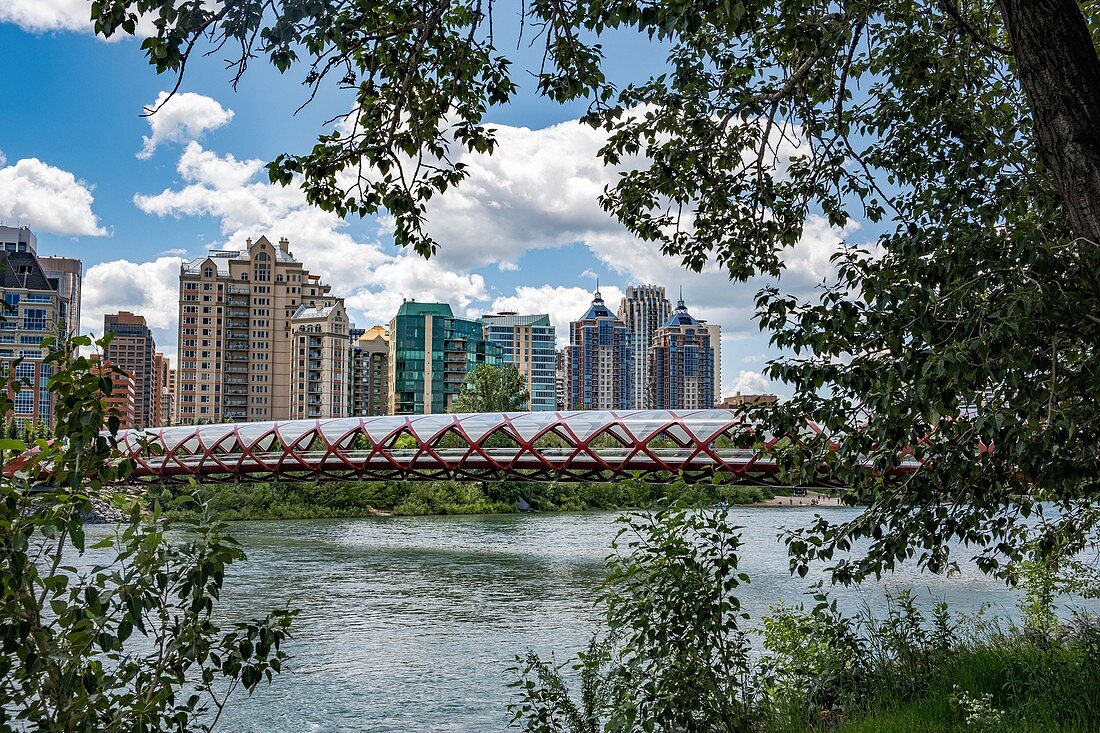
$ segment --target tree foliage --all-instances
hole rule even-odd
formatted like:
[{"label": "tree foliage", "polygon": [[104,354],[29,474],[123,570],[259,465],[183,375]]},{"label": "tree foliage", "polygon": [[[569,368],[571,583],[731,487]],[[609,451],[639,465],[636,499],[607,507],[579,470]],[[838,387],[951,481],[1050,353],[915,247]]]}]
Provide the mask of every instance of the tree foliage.
[{"label": "tree foliage", "polygon": [[[881,572],[910,557],[937,571],[950,567],[949,540],[983,544],[981,567],[1013,579],[1021,556],[1070,554],[1095,533],[1098,517],[1092,506],[1100,468],[1100,378],[1096,353],[1100,323],[1100,63],[1096,51],[1097,16],[1091,3],[1062,0],[568,0],[533,0],[520,8],[522,33],[543,45],[543,62],[533,73],[538,93],[556,102],[589,101],[584,121],[606,133],[601,161],[623,172],[600,201],[629,231],[696,270],[716,261],[737,281],[763,275],[778,281],[758,292],[757,320],[783,354],[768,370],[795,393],[788,404],[753,411],[770,432],[802,437],[783,457],[792,479],[822,467],[874,503],[859,519],[835,527],[823,520],[806,535],[789,537],[794,570],[817,558],[835,563],[839,581]],[[98,33],[134,32],[137,12],[152,16],[158,33],[142,43],[155,70],[181,75],[196,49],[231,48],[235,81],[260,54],[282,72],[300,67],[311,95],[324,84],[354,89],[354,104],[336,130],[323,132],[311,151],[281,155],[268,166],[272,181],[299,180],[311,202],[342,215],[389,211],[396,220],[396,241],[429,256],[438,246],[422,229],[430,197],[462,182],[466,170],[452,156],[459,149],[492,153],[495,143],[485,115],[517,92],[513,73],[492,0],[294,0],[203,2],[196,0],[98,0],[92,7]],[[837,251],[834,276],[811,298],[783,288],[784,258],[813,214],[842,229],[864,223],[872,241]],[[667,59],[665,72],[651,78],[609,80],[600,36],[614,32],[639,32]],[[836,554],[869,539],[871,552],[849,560]],[[920,466],[900,480],[891,478],[907,456]],[[808,417],[825,428],[810,438],[798,430]],[[1057,513],[1042,515],[1036,498],[1058,503]]]},{"label": "tree foliage", "polygon": [[492,365],[480,364],[468,374],[463,390],[454,400],[449,409],[454,413],[526,411],[530,398],[525,379],[514,364]]},{"label": "tree foliage", "polygon": [[[240,689],[250,693],[280,670],[287,655],[283,648],[294,612],[278,609],[262,619],[239,622],[223,632],[213,619],[228,567],[244,555],[223,524],[203,519],[171,523],[157,509],[145,514],[140,504],[121,497],[114,502],[130,516],[111,535],[89,547],[85,539],[85,517],[110,500],[105,488],[130,473],[131,461],[112,458],[119,417],[108,410],[104,395],[110,395],[112,375],[93,368],[86,358],[72,355],[74,346],[91,344],[86,337],[58,344],[44,361],[53,368],[48,387],[57,400],[56,441],[39,441],[36,454],[11,477],[0,478],[0,731],[207,731],[213,729],[230,697]],[[4,451],[26,448],[20,441],[4,439]],[[0,411],[11,411],[13,402],[0,394]],[[39,482],[48,470],[50,487]]]}]

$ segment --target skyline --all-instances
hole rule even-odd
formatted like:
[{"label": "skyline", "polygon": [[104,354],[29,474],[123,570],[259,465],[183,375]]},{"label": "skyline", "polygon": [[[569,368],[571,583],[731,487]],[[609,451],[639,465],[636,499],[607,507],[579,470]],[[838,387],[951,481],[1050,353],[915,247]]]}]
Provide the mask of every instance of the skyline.
[{"label": "skyline", "polygon": [[[569,325],[587,309],[597,276],[607,302],[617,303],[628,285],[658,284],[673,292],[682,285],[696,315],[724,326],[722,392],[786,392],[782,385],[768,385],[758,374],[773,351],[750,318],[758,283],[732,284],[716,269],[696,275],[632,237],[598,206],[597,196],[614,174],[593,159],[601,134],[575,122],[579,108],[550,106],[528,94],[489,115],[498,126],[499,149],[493,157],[465,156],[472,175],[462,186],[432,201],[429,229],[442,244],[439,255],[427,261],[394,247],[383,216],[345,222],[306,205],[298,189],[269,186],[262,164],[280,152],[308,148],[321,121],[341,106],[332,94],[292,118],[302,92],[295,82],[258,67],[234,94],[216,61],[195,65],[177,96],[156,117],[141,118],[141,107],[157,101],[170,80],[156,77],[144,64],[136,41],[105,42],[42,18],[11,23],[21,4],[13,3],[0,20],[0,41],[12,51],[0,64],[4,95],[26,112],[66,107],[30,126],[22,113],[0,123],[0,220],[9,225],[27,224],[38,233],[40,253],[81,258],[86,265],[82,329],[100,334],[105,313],[127,310],[144,314],[165,351],[175,363],[179,264],[213,249],[239,248],[247,237],[289,238],[295,255],[345,297],[351,319],[362,329],[386,322],[404,298],[450,303],[461,316],[473,317],[504,310],[550,314],[561,346]],[[789,256],[785,288],[804,293],[828,273],[838,234],[816,218],[810,220],[802,245]],[[30,57],[41,59],[38,65],[20,63]],[[53,8],[64,16],[65,2]],[[71,126],[75,114],[85,123]]]}]

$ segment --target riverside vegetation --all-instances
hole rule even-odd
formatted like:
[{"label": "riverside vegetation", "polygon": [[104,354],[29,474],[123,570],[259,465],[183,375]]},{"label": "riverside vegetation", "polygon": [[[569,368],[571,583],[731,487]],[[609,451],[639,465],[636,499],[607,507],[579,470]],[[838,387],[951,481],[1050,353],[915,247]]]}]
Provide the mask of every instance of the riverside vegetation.
[{"label": "riverside vegetation", "polygon": [[741,533],[723,510],[678,504],[625,517],[608,562],[608,575],[599,597],[606,617],[587,649],[565,664],[549,663],[533,653],[516,658],[512,723],[528,733],[595,733],[627,731],[693,731],[720,733],[839,731],[854,733],[1057,731],[1079,733],[1100,730],[1100,629],[1093,618],[1078,616],[1066,624],[1055,613],[1055,600],[1065,592],[1096,598],[1097,584],[1090,568],[1074,562],[1028,566],[1022,576],[1021,622],[1012,625],[988,617],[986,610],[972,615],[953,614],[942,602],[926,613],[906,590],[890,598],[886,617],[844,616],[819,583],[811,589],[812,604],[776,607],[756,625],[742,612],[736,590],[751,579],[737,564]]},{"label": "riverside vegetation", "polygon": [[519,500],[535,511],[583,511],[650,507],[669,498],[672,490],[678,498],[690,496],[701,502],[740,505],[757,503],[774,495],[769,489],[711,483],[695,486],[651,484],[639,481],[599,483],[552,483],[431,481],[427,482],[319,482],[239,483],[163,486],[151,486],[146,489],[147,502],[168,506],[168,515],[175,517],[192,516],[201,506],[187,499],[194,495],[203,506],[221,520],[331,518],[371,516],[380,512],[404,515],[507,513],[518,511]]}]

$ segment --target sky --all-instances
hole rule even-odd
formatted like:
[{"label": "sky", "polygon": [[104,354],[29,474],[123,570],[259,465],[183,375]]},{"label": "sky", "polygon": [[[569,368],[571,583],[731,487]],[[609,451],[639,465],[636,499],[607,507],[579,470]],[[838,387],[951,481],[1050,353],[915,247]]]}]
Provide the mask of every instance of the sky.
[{"label": "sky", "polygon": [[[515,74],[522,88],[513,102],[490,113],[499,143],[495,155],[466,155],[470,176],[464,183],[431,201],[428,230],[442,247],[429,261],[394,246],[385,215],[345,221],[307,205],[299,188],[268,185],[263,165],[282,152],[307,152],[326,119],[345,110],[347,99],[330,90],[296,115],[307,94],[296,69],[283,76],[257,61],[235,90],[217,57],[193,60],[180,91],[154,117],[142,117],[142,110],[162,99],[175,79],[156,75],[143,56],[138,39],[103,41],[91,33],[87,0],[0,0],[0,224],[29,226],[38,234],[39,254],[81,258],[85,271],[81,329],[99,335],[105,313],[128,310],[145,315],[162,351],[175,358],[179,264],[211,249],[240,248],[248,237],[289,238],[293,254],[344,298],[353,321],[362,328],[389,321],[403,298],[449,302],[458,314],[472,317],[500,310],[549,313],[563,345],[570,322],[587,310],[597,276],[604,299],[614,310],[628,284],[662,284],[674,302],[680,286],[692,315],[723,325],[721,394],[786,391],[760,374],[775,353],[753,320],[753,301],[761,282],[733,283],[717,269],[694,274],[634,237],[598,206],[597,197],[615,175],[595,158],[602,134],[578,123],[582,105],[558,106],[534,95],[526,73]],[[829,260],[843,234],[811,217],[801,243],[787,256],[783,287],[806,294],[830,272]],[[620,34],[603,39],[611,77],[658,72],[662,57],[640,39]],[[531,49],[519,48],[517,66],[534,62]]]}]

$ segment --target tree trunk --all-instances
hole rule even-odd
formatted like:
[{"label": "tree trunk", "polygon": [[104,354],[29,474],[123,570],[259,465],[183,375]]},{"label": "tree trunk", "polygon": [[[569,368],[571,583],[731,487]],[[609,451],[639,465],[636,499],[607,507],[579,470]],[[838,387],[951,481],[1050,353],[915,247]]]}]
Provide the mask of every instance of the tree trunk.
[{"label": "tree trunk", "polygon": [[1042,160],[1052,172],[1069,216],[1071,226],[1078,236],[1100,244],[1100,59],[1076,0],[997,0],[1009,34],[1021,84],[1028,98],[1033,118],[1037,147]]}]

